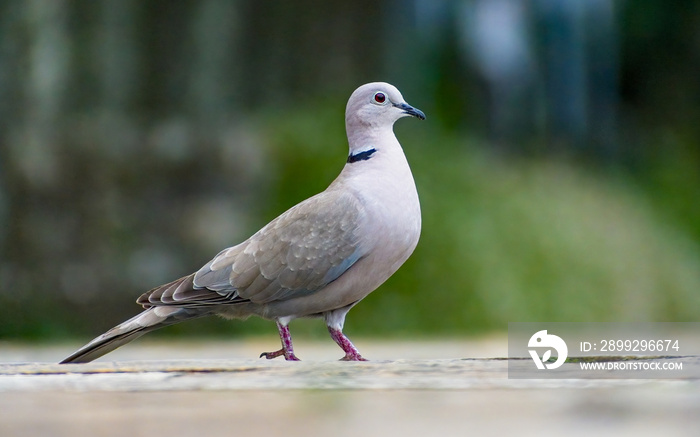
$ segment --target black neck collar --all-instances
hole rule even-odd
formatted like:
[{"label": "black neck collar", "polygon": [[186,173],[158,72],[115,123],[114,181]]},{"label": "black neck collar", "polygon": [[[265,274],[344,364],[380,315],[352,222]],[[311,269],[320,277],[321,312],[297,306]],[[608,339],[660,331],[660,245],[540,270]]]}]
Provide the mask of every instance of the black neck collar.
[{"label": "black neck collar", "polygon": [[369,160],[376,151],[377,150],[373,148],[368,150],[354,154],[348,156],[347,163],[354,163],[359,161],[368,160]]}]

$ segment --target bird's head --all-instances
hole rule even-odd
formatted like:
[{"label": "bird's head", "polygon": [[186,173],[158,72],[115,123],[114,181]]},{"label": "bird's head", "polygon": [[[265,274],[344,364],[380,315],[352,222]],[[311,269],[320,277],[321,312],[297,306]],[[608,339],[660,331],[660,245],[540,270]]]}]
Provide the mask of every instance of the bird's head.
[{"label": "bird's head", "polygon": [[391,127],[397,119],[407,116],[413,116],[422,120],[426,119],[424,113],[406,102],[397,88],[387,83],[379,82],[364,84],[354,91],[349,100],[346,109],[346,126],[356,128],[361,126],[382,127]]}]

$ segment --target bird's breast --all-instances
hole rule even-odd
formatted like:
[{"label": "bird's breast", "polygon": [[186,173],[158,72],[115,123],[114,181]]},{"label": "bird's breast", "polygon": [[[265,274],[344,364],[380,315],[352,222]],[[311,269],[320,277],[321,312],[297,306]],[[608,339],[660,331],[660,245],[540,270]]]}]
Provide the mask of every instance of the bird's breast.
[{"label": "bird's breast", "polygon": [[[392,272],[406,260],[417,244],[421,230],[421,213],[419,199],[415,184],[409,167],[404,158],[403,162],[392,162],[393,165],[376,165],[365,172],[355,183],[354,189],[365,210],[366,219],[362,225],[366,228],[363,233],[367,235],[377,257],[396,265]],[[379,162],[371,164],[383,164]]]}]

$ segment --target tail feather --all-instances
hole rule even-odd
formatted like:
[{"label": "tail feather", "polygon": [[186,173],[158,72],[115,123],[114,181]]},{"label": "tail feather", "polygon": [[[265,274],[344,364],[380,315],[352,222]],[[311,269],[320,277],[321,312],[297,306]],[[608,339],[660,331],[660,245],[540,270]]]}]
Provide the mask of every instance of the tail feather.
[{"label": "tail feather", "polygon": [[60,364],[75,363],[85,363],[90,362],[130,342],[151,331],[186,320],[209,315],[211,312],[198,308],[168,307],[152,307],[102,334],[60,362]]}]

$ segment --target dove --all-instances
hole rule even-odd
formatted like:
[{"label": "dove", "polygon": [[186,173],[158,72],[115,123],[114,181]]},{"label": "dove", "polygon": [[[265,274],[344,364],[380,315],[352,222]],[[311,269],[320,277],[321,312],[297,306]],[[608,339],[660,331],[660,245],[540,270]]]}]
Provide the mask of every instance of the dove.
[{"label": "dove", "polygon": [[295,354],[288,324],[296,318],[323,318],[331,337],[345,353],[343,361],[366,361],[343,332],[346,315],[352,307],[387,280],[410,257],[418,242],[421,230],[421,213],[418,195],[412,173],[402,148],[393,131],[394,122],[409,115],[424,121],[424,113],[408,104],[396,87],[386,83],[376,82],[362,85],[351,94],[346,107],[345,120],[349,154],[343,169],[326,190],[305,200],[283,213],[242,243],[223,250],[196,272],[146,292],[137,299],[144,311],[99,336],[63,360],[61,364],[90,362],[153,330],[187,320],[211,315],[243,319],[253,315],[276,322],[282,348],[276,351],[263,353],[259,356],[271,359],[282,356],[287,360],[299,360]]}]

